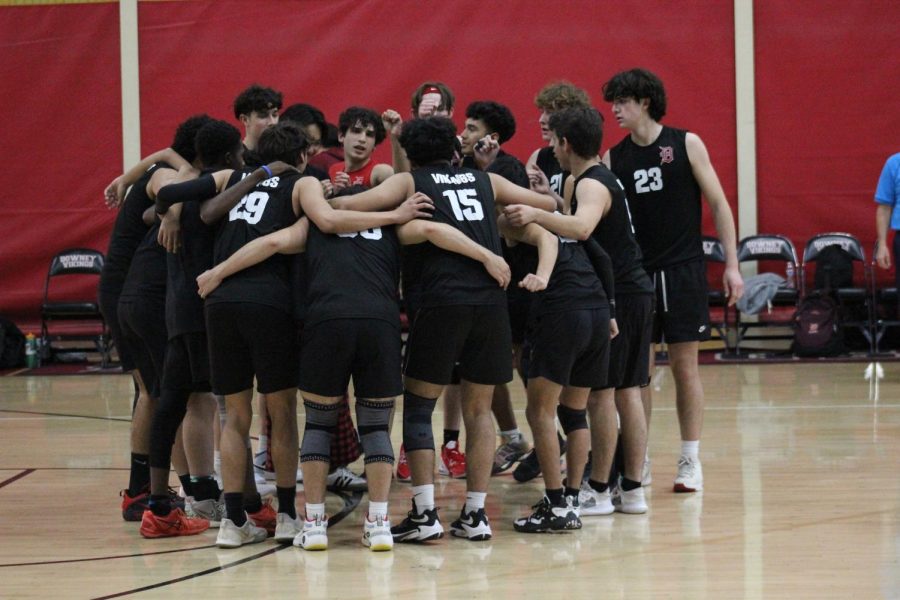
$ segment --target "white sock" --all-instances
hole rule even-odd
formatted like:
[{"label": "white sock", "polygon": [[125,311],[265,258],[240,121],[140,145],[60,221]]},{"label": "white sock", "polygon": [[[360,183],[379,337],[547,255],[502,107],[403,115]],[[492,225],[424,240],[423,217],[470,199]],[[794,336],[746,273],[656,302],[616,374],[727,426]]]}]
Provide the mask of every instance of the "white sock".
[{"label": "white sock", "polygon": [[516,428],[511,430],[505,431],[500,431],[501,438],[506,442],[509,442],[517,440],[522,436],[521,432],[519,428]]},{"label": "white sock", "polygon": [[258,449],[257,453],[267,452],[269,447],[269,439],[267,435],[261,435],[259,436]]},{"label": "white sock", "polygon": [[306,515],[306,519],[311,521],[317,517],[325,517],[325,503],[315,504],[305,503]]},{"label": "white sock", "polygon": [[689,457],[694,459],[698,459],[700,441],[698,440],[696,441],[682,441],[682,448],[681,452],[682,456]]},{"label": "white sock", "polygon": [[221,472],[221,452],[218,450],[214,450],[214,470],[217,474]]},{"label": "white sock", "polygon": [[386,519],[388,514],[388,502],[377,502],[369,501],[368,510],[368,518],[370,522],[373,521],[379,517]]},{"label": "white sock", "polygon": [[469,491],[466,495],[465,512],[473,512],[484,508],[486,492],[473,492]]},{"label": "white sock", "polygon": [[412,486],[413,499],[417,510],[421,511],[433,509],[435,505],[434,498],[434,484],[426,484],[419,486]]}]

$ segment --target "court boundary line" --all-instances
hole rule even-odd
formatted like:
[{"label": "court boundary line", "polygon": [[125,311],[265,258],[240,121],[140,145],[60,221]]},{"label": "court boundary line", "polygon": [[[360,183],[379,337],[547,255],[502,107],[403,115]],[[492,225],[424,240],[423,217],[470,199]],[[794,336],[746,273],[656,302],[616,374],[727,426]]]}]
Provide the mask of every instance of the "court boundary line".
[{"label": "court boundary line", "polygon": [[36,471],[37,470],[33,468],[23,470],[19,473],[1,482],[0,483],[0,489],[14,482],[27,476]]},{"label": "court boundary line", "polygon": [[82,415],[59,413],[10,409],[0,409],[0,413],[8,413],[27,414],[49,416],[54,417],[79,418],[110,421],[131,423],[132,419],[120,417],[110,417],[87,415]]},{"label": "court boundary line", "polygon": [[[293,547],[292,544],[270,548],[262,552],[229,563],[170,580],[164,581],[117,593],[96,597],[91,600],[106,600],[130,595],[163,587],[228,569]],[[335,493],[344,500],[344,508],[330,519],[329,528],[335,526],[358,507],[363,495],[363,491],[357,491],[350,494]]]}]

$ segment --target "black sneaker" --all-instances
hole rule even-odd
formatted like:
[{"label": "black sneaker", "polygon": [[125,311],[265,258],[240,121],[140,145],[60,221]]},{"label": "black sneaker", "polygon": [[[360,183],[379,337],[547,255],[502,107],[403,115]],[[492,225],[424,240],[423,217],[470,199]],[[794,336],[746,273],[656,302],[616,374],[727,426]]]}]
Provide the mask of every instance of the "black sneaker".
[{"label": "black sneaker", "polygon": [[[513,472],[513,476],[516,481],[523,483],[530,481],[537,477],[541,474],[541,468],[535,451],[534,449],[523,457],[516,468]],[[562,457],[565,453],[567,448],[565,439],[558,435],[560,446],[560,456]]]},{"label": "black sneaker", "polygon": [[414,500],[413,507],[404,520],[391,528],[391,533],[395,542],[423,542],[442,538],[444,530],[438,516],[437,508],[418,512]]},{"label": "black sneaker", "polygon": [[467,539],[471,541],[483,541],[490,540],[492,536],[492,532],[485,512],[482,507],[476,511],[466,512],[464,506],[458,519],[452,522],[450,531],[453,536]]},{"label": "black sneaker", "polygon": [[555,532],[580,529],[582,524],[572,497],[567,495],[562,505],[553,505],[547,496],[544,496],[539,503],[533,506],[533,512],[530,516],[521,518],[514,521],[514,529],[519,532],[528,533],[536,533]]}]

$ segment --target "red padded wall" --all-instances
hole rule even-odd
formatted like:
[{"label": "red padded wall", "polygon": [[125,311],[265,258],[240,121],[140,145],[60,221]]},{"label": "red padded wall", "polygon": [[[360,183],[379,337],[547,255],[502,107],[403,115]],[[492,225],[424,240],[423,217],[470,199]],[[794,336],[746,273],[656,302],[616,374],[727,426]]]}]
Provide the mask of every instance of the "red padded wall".
[{"label": "red padded wall", "polygon": [[3,92],[0,96],[0,114],[4,115],[2,168],[0,172],[0,205],[3,217],[0,221],[0,314],[32,317],[38,313],[44,278],[52,256],[64,247],[91,246],[104,252],[114,214],[101,203],[101,188],[121,162],[121,122],[118,5],[111,4],[61,5],[0,8],[0,78],[3,82]]},{"label": "red padded wall", "polygon": [[823,0],[815,2],[755,2],[756,93],[759,226],[760,233],[781,233],[790,236],[800,254],[808,238],[823,231],[846,231],[863,240],[867,256],[871,256],[875,237],[875,208],[873,200],[877,180],[885,160],[900,148],[900,31],[900,4],[887,0]]},{"label": "red padded wall", "polygon": [[[610,111],[600,97],[600,85],[617,70],[640,65],[657,72],[666,83],[671,107],[664,122],[693,130],[705,140],[732,206],[736,205],[736,171],[732,2],[623,1],[613,5],[582,0],[560,3],[526,0],[486,3],[476,0],[430,3],[405,0],[202,1],[190,2],[139,2],[142,150],[147,152],[168,144],[178,121],[200,111],[233,121],[231,102],[240,89],[255,81],[282,89],[287,103],[306,101],[321,107],[332,122],[350,104],[397,108],[406,116],[410,91],[427,77],[446,81],[458,95],[455,121],[461,126],[468,101],[491,98],[510,105],[520,127],[507,149],[524,160],[540,143],[533,98],[537,90],[551,79],[566,78],[586,88],[607,117]],[[815,230],[841,229],[873,239],[871,195],[882,162],[897,146],[898,8],[886,0],[767,2],[755,2],[760,211],[760,230],[787,231],[799,245]],[[121,168],[118,5],[111,3],[0,8],[0,68],[6,92],[0,99],[6,116],[4,169],[0,170],[0,198],[6,217],[0,223],[0,312],[19,316],[36,313],[48,259],[58,248],[87,245],[105,250],[113,215],[100,204],[101,189]],[[624,135],[612,121],[606,128],[606,148]],[[377,155],[387,161],[387,147]]]}]

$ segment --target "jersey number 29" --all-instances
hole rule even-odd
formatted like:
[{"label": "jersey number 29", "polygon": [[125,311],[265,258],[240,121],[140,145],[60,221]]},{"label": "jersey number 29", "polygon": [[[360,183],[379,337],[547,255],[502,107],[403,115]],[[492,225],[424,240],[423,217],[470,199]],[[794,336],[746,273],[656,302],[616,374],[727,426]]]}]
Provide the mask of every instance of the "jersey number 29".
[{"label": "jersey number 29", "polygon": [[463,189],[459,190],[446,190],[442,193],[449,201],[455,217],[459,221],[483,221],[484,215],[481,204],[477,198],[477,193],[475,189]]},{"label": "jersey number 29", "polygon": [[251,225],[258,224],[262,217],[269,198],[269,193],[255,191],[244,196],[241,200],[229,213],[229,221],[244,220]]}]

